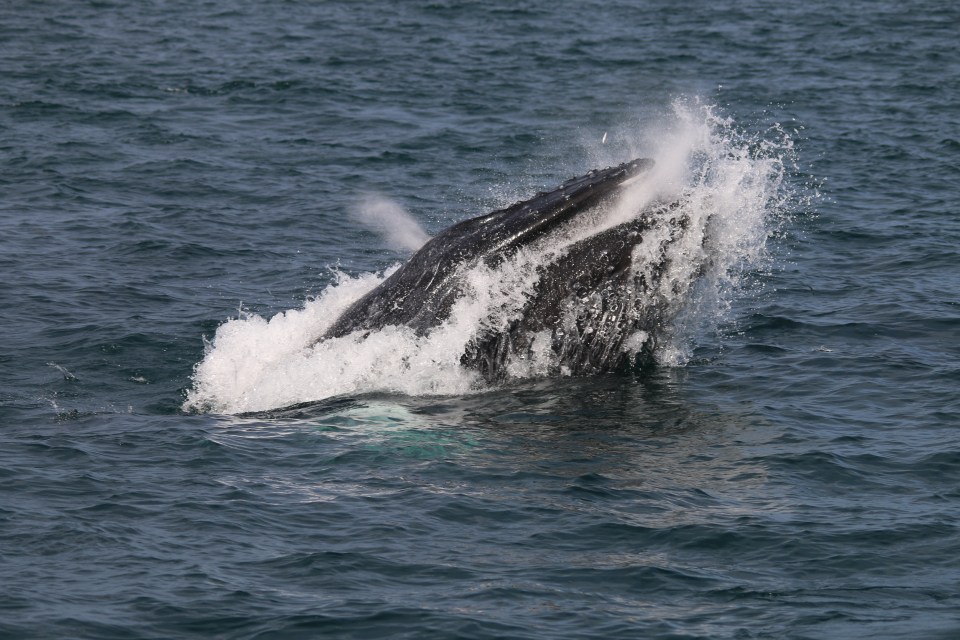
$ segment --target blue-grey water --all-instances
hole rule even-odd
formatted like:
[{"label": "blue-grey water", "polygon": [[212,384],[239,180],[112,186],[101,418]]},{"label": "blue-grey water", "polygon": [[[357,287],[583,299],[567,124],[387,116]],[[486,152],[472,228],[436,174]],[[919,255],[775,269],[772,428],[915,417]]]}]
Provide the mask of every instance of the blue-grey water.
[{"label": "blue-grey water", "polygon": [[[960,207],[960,10],[954,2],[599,2],[186,2],[2,2],[0,18],[0,638],[960,638]],[[353,371],[338,388],[272,349],[296,332],[265,320],[327,304],[357,277],[379,272],[405,257],[350,214],[371,193],[407,210],[429,233],[597,166],[648,153],[680,112],[724,140],[715,163],[746,149],[748,168],[769,159],[782,170],[763,193],[760,239],[716,304],[692,308],[679,355],[631,375],[515,379],[498,387],[445,393],[425,363],[394,376],[391,359],[345,355],[325,364]],[[205,376],[197,366],[218,353],[234,359],[228,379]],[[223,323],[252,333],[229,352]],[[728,198],[753,201],[735,179]]]}]

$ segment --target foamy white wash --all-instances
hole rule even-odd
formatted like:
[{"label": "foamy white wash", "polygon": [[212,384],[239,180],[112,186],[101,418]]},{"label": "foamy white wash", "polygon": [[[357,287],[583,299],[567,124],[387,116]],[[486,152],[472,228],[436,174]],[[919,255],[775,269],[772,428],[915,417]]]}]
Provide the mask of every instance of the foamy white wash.
[{"label": "foamy white wash", "polygon": [[[648,140],[646,151],[631,148],[631,157],[647,155],[658,161],[652,172],[631,186],[617,204],[595,216],[571,235],[524,249],[494,270],[479,265],[464,274],[466,294],[454,305],[450,317],[427,336],[419,337],[406,327],[389,327],[367,334],[315,341],[352,302],[382,282],[391,272],[350,277],[343,274],[317,298],[268,320],[252,314],[226,321],[219,328],[202,361],[196,367],[184,409],[233,413],[282,407],[341,394],[384,391],[412,394],[462,394],[482,389],[485,383],[476,373],[459,365],[466,343],[486,330],[502,327],[518,315],[538,279],[537,266],[565,249],[573,240],[623,222],[653,202],[681,201],[677,214],[688,218],[688,227],[680,238],[667,243],[667,226],[651,230],[634,251],[636,269],[649,268],[666,246],[669,267],[654,295],[661,296],[675,312],[672,328],[659,343],[657,357],[666,365],[682,365],[696,334],[713,328],[727,311],[744,272],[766,259],[766,239],[774,220],[784,211],[788,196],[784,187],[784,162],[791,156],[790,139],[778,129],[761,139],[742,136],[730,120],[718,118],[709,106],[678,102],[657,138]],[[426,239],[413,220],[381,201],[370,201],[359,209],[373,211],[372,222],[394,236],[393,245],[412,249]],[[513,377],[539,376],[552,369],[548,334],[536,338],[530,357],[507,364]],[[637,352],[649,336],[637,334],[624,347]],[[587,152],[604,161],[609,144]],[[610,158],[604,165],[624,160]]]}]

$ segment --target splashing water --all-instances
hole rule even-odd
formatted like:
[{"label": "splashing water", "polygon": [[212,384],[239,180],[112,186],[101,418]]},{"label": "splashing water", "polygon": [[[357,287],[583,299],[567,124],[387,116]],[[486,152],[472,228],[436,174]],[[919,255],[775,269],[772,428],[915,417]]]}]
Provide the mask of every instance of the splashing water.
[{"label": "splashing water", "polygon": [[[744,274],[767,261],[766,238],[789,209],[790,194],[784,184],[786,163],[792,159],[792,142],[778,125],[752,139],[737,131],[732,121],[718,117],[710,106],[677,102],[660,136],[648,142],[646,154],[630,149],[631,156],[648,155],[657,161],[653,171],[625,190],[618,202],[590,217],[575,230],[519,251],[494,268],[481,264],[463,273],[464,294],[452,307],[449,318],[424,337],[404,326],[390,326],[363,336],[357,334],[315,342],[351,303],[384,281],[397,267],[382,274],[343,275],[301,309],[289,310],[268,320],[256,315],[242,315],[221,325],[196,371],[183,409],[232,413],[271,409],[347,393],[386,391],[414,395],[467,393],[483,389],[486,383],[476,372],[460,366],[465,347],[487,331],[501,327],[520,314],[539,278],[538,266],[553,259],[576,241],[627,221],[653,203],[672,202],[687,222],[683,234],[670,238],[667,225],[651,229],[634,251],[634,269],[652,269],[658,261],[666,265],[651,293],[668,309],[669,328],[656,344],[656,357],[663,365],[682,366],[697,335],[716,327],[728,312]],[[513,378],[535,377],[557,371],[548,334],[534,337],[528,354],[508,363],[507,370]],[[601,166],[616,164],[609,144],[588,153]],[[650,336],[639,331],[622,346],[637,353]],[[424,237],[404,235],[410,224],[400,223],[406,249],[421,245]],[[382,220],[404,220],[392,209]]]}]

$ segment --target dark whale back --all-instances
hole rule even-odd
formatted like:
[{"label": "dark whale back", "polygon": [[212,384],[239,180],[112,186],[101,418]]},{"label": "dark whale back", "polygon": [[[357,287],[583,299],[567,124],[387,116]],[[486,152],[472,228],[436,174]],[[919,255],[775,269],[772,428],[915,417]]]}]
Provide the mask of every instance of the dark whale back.
[{"label": "dark whale back", "polygon": [[612,197],[624,182],[650,168],[654,161],[647,159],[639,159],[616,166],[591,172],[583,176],[569,180],[553,191],[538,194],[530,200],[519,202],[506,208],[460,222],[442,231],[429,241],[383,283],[351,305],[327,330],[321,339],[344,336],[358,330],[373,330],[392,325],[405,325],[422,335],[445,320],[461,291],[457,276],[463,267],[469,267],[482,259],[493,265],[521,247],[527,245],[581,213],[589,210]]}]

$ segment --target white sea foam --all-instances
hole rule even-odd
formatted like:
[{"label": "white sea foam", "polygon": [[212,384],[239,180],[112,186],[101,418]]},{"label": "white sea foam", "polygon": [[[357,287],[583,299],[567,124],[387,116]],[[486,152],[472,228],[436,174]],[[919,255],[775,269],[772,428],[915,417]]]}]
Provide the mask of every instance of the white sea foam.
[{"label": "white sea foam", "polygon": [[[459,365],[465,345],[486,330],[502,328],[519,315],[539,276],[537,266],[563,252],[574,241],[623,222],[654,202],[680,202],[673,213],[686,219],[685,232],[674,238],[668,224],[651,229],[634,251],[634,263],[638,269],[651,268],[666,251],[667,268],[654,292],[673,312],[671,326],[658,344],[657,358],[666,365],[683,365],[695,336],[716,326],[726,313],[744,272],[766,260],[766,238],[785,204],[784,163],[791,154],[789,138],[777,129],[765,137],[750,138],[739,132],[732,121],[717,117],[713,108],[692,102],[678,102],[655,136],[646,133],[646,149],[620,149],[633,157],[647,155],[658,162],[650,174],[629,187],[620,201],[569,233],[525,248],[494,269],[480,265],[463,274],[466,294],[454,304],[449,318],[426,336],[418,336],[406,327],[387,327],[364,336],[352,335],[316,343],[317,338],[355,300],[384,280],[390,273],[343,276],[302,307],[269,318],[243,314],[220,325],[204,359],[196,367],[184,409],[232,413],[270,409],[342,394],[384,391],[412,394],[462,394],[485,388],[478,374]],[[391,203],[370,201],[364,210],[378,212],[368,217],[401,247],[414,250],[427,237]],[[529,354],[508,363],[507,372],[517,378],[539,376],[556,369],[548,335],[536,336]],[[612,146],[603,143],[587,151],[602,167],[625,159],[608,155]],[[625,349],[638,352],[649,336],[642,331],[625,342]]]}]

